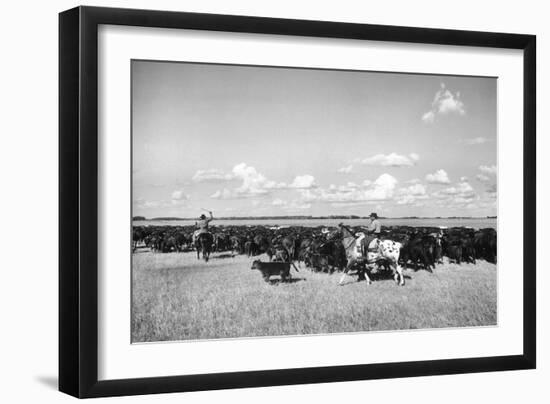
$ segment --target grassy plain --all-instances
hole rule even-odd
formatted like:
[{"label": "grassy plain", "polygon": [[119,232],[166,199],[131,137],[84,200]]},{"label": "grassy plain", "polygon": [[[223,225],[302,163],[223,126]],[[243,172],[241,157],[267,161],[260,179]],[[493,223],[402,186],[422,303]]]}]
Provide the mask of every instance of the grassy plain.
[{"label": "grassy plain", "polygon": [[133,255],[132,296],[132,342],[139,342],[243,337],[333,333],[367,331],[482,326],[495,325],[497,320],[497,271],[495,265],[480,260],[476,265],[447,263],[437,266],[434,272],[405,270],[406,286],[398,287],[390,276],[375,276],[371,285],[356,281],[357,277],[349,276],[345,285],[337,286],[340,274],[313,273],[304,267],[298,272],[292,269],[293,282],[280,284],[275,276],[270,283],[264,282],[259,272],[250,269],[252,259],[242,256],[231,257],[227,254],[214,254],[209,262],[197,261],[195,253],[152,253],[141,249]]}]

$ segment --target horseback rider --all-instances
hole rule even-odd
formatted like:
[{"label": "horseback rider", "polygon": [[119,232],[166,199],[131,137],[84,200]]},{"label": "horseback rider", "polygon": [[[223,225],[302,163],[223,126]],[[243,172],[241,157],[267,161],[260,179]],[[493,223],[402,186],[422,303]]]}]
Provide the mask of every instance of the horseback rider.
[{"label": "horseback rider", "polygon": [[378,218],[377,213],[373,212],[369,215],[370,221],[366,229],[367,233],[364,243],[367,249],[368,249],[372,241],[376,239],[380,239],[381,228],[381,224]]},{"label": "horseback rider", "polygon": [[208,219],[205,214],[201,214],[199,219],[196,223],[195,221],[195,226],[197,229],[193,234],[193,242],[196,242],[195,241],[199,235],[204,233],[208,233],[209,225],[209,223],[213,220],[213,216],[212,211],[208,211],[210,216]]}]

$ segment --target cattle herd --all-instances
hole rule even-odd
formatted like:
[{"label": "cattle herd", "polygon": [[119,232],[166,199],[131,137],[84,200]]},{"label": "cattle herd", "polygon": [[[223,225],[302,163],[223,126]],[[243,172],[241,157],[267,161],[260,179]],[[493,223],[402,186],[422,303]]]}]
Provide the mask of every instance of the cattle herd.
[{"label": "cattle herd", "polygon": [[[214,238],[208,252],[226,253],[232,255],[241,254],[251,257],[265,253],[272,261],[300,261],[312,270],[331,273],[335,271],[342,271],[347,264],[341,233],[338,228],[322,226],[314,227],[289,226],[285,227],[250,226],[211,226],[210,231]],[[468,227],[441,228],[437,227],[388,226],[383,228],[381,239],[388,239],[401,243],[400,266],[431,271],[445,257],[458,264],[464,263],[475,263],[478,258],[496,264],[497,256],[497,236],[495,228],[488,228],[476,230]],[[194,226],[151,226],[133,226],[133,250],[140,248],[148,248],[153,252],[163,253],[193,251],[200,247],[193,242]],[[351,227],[354,232],[365,231],[359,227]]]}]

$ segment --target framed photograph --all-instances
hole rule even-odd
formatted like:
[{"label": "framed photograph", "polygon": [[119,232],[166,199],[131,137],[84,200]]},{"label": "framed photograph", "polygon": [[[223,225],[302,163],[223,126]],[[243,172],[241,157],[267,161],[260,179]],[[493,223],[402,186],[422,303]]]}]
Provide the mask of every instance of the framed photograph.
[{"label": "framed photograph", "polygon": [[526,35],[175,12],[79,7],[59,14],[60,251],[59,256],[59,390],[81,398],[525,369],[536,366],[535,158],[536,38]]}]

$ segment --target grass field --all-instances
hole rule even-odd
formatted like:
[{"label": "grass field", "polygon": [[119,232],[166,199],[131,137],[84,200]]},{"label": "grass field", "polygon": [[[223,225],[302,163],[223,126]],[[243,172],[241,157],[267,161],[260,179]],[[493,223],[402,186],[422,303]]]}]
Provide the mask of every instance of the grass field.
[{"label": "grass field", "polygon": [[270,284],[264,282],[259,272],[250,269],[252,260],[244,256],[231,257],[226,254],[214,254],[209,262],[198,261],[194,253],[172,253],[162,254],[141,250],[133,255],[132,341],[137,342],[238,337],[333,333],[364,331],[495,325],[497,320],[497,271],[495,265],[480,260],[477,265],[467,264],[458,265],[446,263],[438,266],[434,272],[405,270],[405,287],[398,287],[390,277],[375,277],[372,285],[356,281],[356,277],[348,277],[346,285],[338,286],[339,272],[332,275],[311,272],[304,267],[298,273],[292,269],[293,283],[278,283],[275,276]]}]

